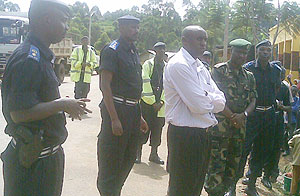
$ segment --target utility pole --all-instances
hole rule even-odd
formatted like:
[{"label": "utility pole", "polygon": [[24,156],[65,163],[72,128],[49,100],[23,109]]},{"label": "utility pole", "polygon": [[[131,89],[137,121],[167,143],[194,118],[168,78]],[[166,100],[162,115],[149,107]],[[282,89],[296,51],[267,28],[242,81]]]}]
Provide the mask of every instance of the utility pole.
[{"label": "utility pole", "polygon": [[95,11],[91,11],[90,13],[89,20],[89,37],[88,35],[89,41],[89,45],[91,45],[91,31],[92,21],[92,17],[96,12]]},{"label": "utility pole", "polygon": [[227,0],[226,12],[225,23],[224,39],[224,43],[223,44],[224,48],[223,49],[223,60],[225,63],[228,59],[227,60],[228,52],[228,42],[229,26],[229,22],[230,6],[230,0]]}]

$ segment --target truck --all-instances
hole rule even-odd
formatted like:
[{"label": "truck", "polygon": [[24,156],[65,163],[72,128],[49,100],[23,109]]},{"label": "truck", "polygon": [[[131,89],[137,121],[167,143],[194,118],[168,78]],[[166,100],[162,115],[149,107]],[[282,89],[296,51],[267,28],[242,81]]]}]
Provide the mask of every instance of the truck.
[{"label": "truck", "polygon": [[[2,78],[8,60],[10,56],[13,52],[25,39],[29,31],[29,20],[26,12],[0,12],[0,78]],[[53,67],[58,79],[62,83],[64,80],[65,74],[69,72],[70,68],[70,62],[69,58],[72,52],[73,43],[71,38],[65,38],[59,43],[50,45],[50,48],[56,56],[54,64],[54,67]]]}]

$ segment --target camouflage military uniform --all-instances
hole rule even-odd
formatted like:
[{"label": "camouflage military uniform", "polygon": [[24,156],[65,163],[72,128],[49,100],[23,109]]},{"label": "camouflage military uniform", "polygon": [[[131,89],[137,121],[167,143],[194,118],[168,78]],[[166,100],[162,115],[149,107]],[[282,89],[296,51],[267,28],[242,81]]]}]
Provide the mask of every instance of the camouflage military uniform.
[{"label": "camouflage military uniform", "polygon": [[[205,188],[209,195],[216,196],[223,196],[230,186],[238,180],[242,176],[238,176],[239,165],[245,138],[245,127],[238,129],[232,126],[229,120],[219,113],[216,116],[219,122],[220,123],[211,130],[212,142],[211,157],[208,174],[206,177]],[[255,80],[253,74],[241,67],[241,69],[237,71],[233,69],[226,63],[221,63],[216,65],[215,65],[212,71],[212,76],[219,88],[224,92],[227,102],[226,104],[233,113],[243,113],[250,103],[252,99],[257,97],[256,86]]]}]

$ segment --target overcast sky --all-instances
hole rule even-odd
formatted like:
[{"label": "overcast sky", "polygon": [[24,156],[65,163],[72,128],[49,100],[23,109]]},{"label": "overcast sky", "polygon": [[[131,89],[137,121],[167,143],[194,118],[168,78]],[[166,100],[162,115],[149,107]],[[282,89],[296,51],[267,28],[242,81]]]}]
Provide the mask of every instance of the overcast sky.
[{"label": "overcast sky", "polygon": [[[141,7],[141,5],[145,4],[149,1],[147,0],[79,0],[79,1],[83,2],[83,1],[87,3],[90,8],[96,5],[98,6],[102,14],[103,14],[108,11],[112,12],[117,10],[120,9],[127,9],[132,7],[136,5],[136,6]],[[16,3],[20,6],[21,10],[21,11],[26,12],[28,11],[30,3],[30,0],[10,0],[11,2]],[[182,9],[182,0],[168,0],[175,2],[175,7],[177,12],[182,16],[183,16],[185,12],[183,7]],[[76,2],[77,0],[62,0],[68,4],[72,4]],[[198,4],[199,0],[191,0],[194,4]],[[299,2],[300,4],[300,0],[293,0]],[[231,0],[231,2],[237,1],[235,0]],[[281,0],[282,2],[285,0]],[[277,1],[278,0],[274,1],[277,2]]]}]

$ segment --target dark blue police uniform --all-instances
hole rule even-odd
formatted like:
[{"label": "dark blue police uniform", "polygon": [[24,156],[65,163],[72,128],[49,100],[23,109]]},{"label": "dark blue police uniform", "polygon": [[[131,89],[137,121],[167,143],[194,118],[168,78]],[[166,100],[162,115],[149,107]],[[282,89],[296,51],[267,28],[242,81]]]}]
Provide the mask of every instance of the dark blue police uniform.
[{"label": "dark blue police uniform", "polygon": [[[278,110],[275,112],[276,120],[275,133],[274,144],[274,148],[271,155],[271,160],[267,167],[266,171],[265,169],[266,176],[272,176],[276,179],[277,178],[279,174],[279,170],[278,165],[280,158],[280,150],[283,145],[284,139],[284,114],[282,110]],[[282,81],[281,84],[280,89],[277,95],[277,100],[282,102],[284,106],[291,106],[290,99],[290,94],[289,87],[285,84]]]},{"label": "dark blue police uniform", "polygon": [[269,63],[266,69],[262,69],[258,61],[252,61],[245,65],[245,68],[253,73],[256,80],[256,84],[258,96],[256,100],[256,108],[254,112],[249,116],[247,121],[246,128],[245,154],[247,155],[251,152],[249,173],[248,174],[249,177],[254,178],[261,176],[262,170],[270,161],[271,157],[271,153],[274,148],[275,124],[275,115],[276,95],[280,86],[281,82],[280,77],[280,68],[273,64]]},{"label": "dark blue police uniform", "polygon": [[120,195],[122,187],[133,166],[136,157],[141,115],[140,106],[138,102],[141,98],[142,86],[142,70],[137,51],[134,45],[120,38],[107,46],[102,50],[100,60],[100,71],[107,70],[113,73],[113,76],[111,84],[112,93],[114,97],[114,103],[118,116],[123,128],[123,134],[120,136],[116,136],[112,134],[111,120],[108,112],[103,100],[100,104],[102,122],[101,127],[101,131],[98,137],[98,166],[99,170],[97,184],[100,194],[105,195]]},{"label": "dark blue police uniform", "polygon": [[[53,69],[54,55],[50,49],[45,46],[38,40],[34,34],[30,33],[27,38],[13,53],[8,62],[4,75],[2,86],[2,109],[7,125],[5,129],[6,134],[10,135],[13,139],[1,155],[3,163],[4,177],[4,196],[57,196],[61,195],[64,167],[64,152],[60,145],[66,140],[67,135],[65,115],[61,112],[42,120],[16,124],[11,120],[10,112],[29,109],[42,102],[48,102],[60,98],[59,88],[58,90],[59,83]],[[32,164],[30,168],[25,168],[20,162],[18,155],[21,138],[17,136],[17,132],[21,127],[25,127],[34,135],[40,135],[42,140],[42,144],[44,148],[38,159]]]}]

